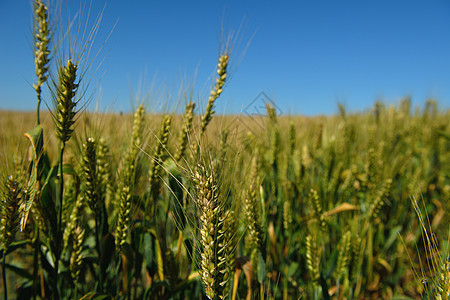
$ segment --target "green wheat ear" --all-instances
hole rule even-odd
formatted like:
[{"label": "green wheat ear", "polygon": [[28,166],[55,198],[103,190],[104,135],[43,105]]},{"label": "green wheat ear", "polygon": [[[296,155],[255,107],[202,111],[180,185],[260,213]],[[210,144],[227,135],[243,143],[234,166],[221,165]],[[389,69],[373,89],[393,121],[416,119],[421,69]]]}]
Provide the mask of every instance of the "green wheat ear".
[{"label": "green wheat ear", "polygon": [[190,131],[192,126],[193,118],[194,114],[193,114],[195,107],[195,103],[191,102],[189,102],[186,106],[186,108],[184,120],[184,125],[178,142],[178,146],[177,151],[174,157],[175,161],[179,161],[183,156],[187,147],[189,136]]},{"label": "green wheat ear", "polygon": [[67,249],[68,247],[70,238],[74,236],[74,231],[78,225],[79,221],[80,221],[80,217],[83,213],[84,209],[84,202],[83,195],[82,197],[81,195],[77,197],[73,206],[67,222],[66,225],[63,236],[64,247]]},{"label": "green wheat ear", "polygon": [[296,137],[297,135],[295,126],[294,122],[291,121],[289,127],[289,152],[290,156],[293,156],[296,148]]},{"label": "green wheat ear", "polygon": [[229,238],[234,236],[233,227],[228,225],[230,212],[226,211],[220,196],[216,178],[213,172],[207,170],[203,165],[198,164],[192,176],[195,189],[195,202],[199,210],[200,216],[200,231],[201,257],[201,276],[208,299],[222,299],[226,297],[227,286],[230,278],[230,266],[228,263],[234,250],[230,250],[230,246],[234,248]]},{"label": "green wheat ear", "polygon": [[105,138],[101,137],[98,142],[97,147],[96,160],[98,174],[99,190],[100,198],[106,200],[109,195],[110,197],[111,187],[111,183],[110,179],[111,175],[110,170],[110,150],[106,142]]},{"label": "green wheat ear", "polygon": [[369,208],[368,214],[369,218],[373,220],[377,218],[380,210],[383,205],[388,198],[389,198],[390,190],[392,183],[392,179],[388,178],[390,179],[387,179],[382,187],[378,192],[375,198],[371,204]]},{"label": "green wheat ear", "polygon": [[313,281],[317,281],[319,279],[320,275],[319,264],[320,266],[320,259],[318,253],[316,244],[311,235],[308,234],[306,238],[306,259],[307,267],[310,273],[310,276]]},{"label": "green wheat ear", "polygon": [[130,188],[128,186],[124,186],[120,194],[121,195],[119,205],[118,219],[116,229],[116,234],[115,241],[117,252],[121,252],[124,244],[125,244],[128,235],[128,231],[130,224],[131,200]]},{"label": "green wheat ear", "polygon": [[152,164],[149,173],[149,183],[151,187],[152,195],[155,199],[159,193],[160,187],[160,178],[163,166],[163,163],[167,156],[167,150],[166,148],[168,143],[172,118],[170,115],[165,115],[161,125],[160,133],[158,137],[157,144],[155,152],[155,156],[153,160],[152,159]]},{"label": "green wheat ear", "polygon": [[[261,251],[263,242],[263,230],[261,224],[261,217],[259,207],[259,202],[257,198],[258,173],[259,169],[258,152],[253,159],[252,164],[251,173],[250,171],[251,182],[244,199],[244,209],[246,218],[251,250]],[[251,262],[256,265],[255,261]]]},{"label": "green wheat ear", "polygon": [[4,183],[2,196],[1,203],[1,218],[0,222],[1,236],[1,241],[3,249],[7,249],[10,244],[14,241],[15,235],[18,231],[20,219],[20,207],[23,196],[22,189],[18,181],[11,174]]},{"label": "green wheat ear", "polygon": [[73,247],[70,258],[70,263],[69,268],[71,273],[72,279],[76,282],[78,281],[81,268],[82,264],[82,254],[81,254],[83,249],[82,245],[84,240],[85,231],[79,227],[76,227],[72,233],[73,237]]},{"label": "green wheat ear", "polygon": [[288,235],[291,231],[291,226],[293,222],[293,216],[292,211],[291,200],[289,199],[285,199],[285,200],[283,203],[283,224],[285,233],[288,237]]},{"label": "green wheat ear", "polygon": [[69,140],[73,131],[72,126],[75,122],[75,116],[77,112],[75,108],[78,102],[75,98],[76,93],[79,85],[76,82],[76,75],[77,67],[70,58],[66,66],[59,69],[59,81],[56,93],[57,99],[56,97],[57,104],[55,120],[56,124],[56,134],[60,141],[64,143]]},{"label": "green wheat ear", "polygon": [[34,53],[35,61],[35,70],[37,78],[37,83],[32,85],[37,95],[37,124],[40,124],[39,112],[41,100],[41,88],[43,84],[47,81],[48,75],[49,62],[50,58],[49,57],[50,51],[48,47],[50,41],[50,37],[48,17],[48,9],[41,0],[37,0],[34,4],[34,39],[36,48]]},{"label": "green wheat ear", "polygon": [[266,110],[269,118],[270,124],[270,125],[269,129],[271,133],[270,158],[270,162],[269,162],[272,167],[276,169],[277,167],[277,159],[279,155],[280,151],[280,135],[277,122],[277,118],[276,114],[275,109],[268,101],[266,104]]},{"label": "green wheat ear", "polygon": [[327,231],[327,225],[325,221],[325,218],[320,200],[316,190],[312,189],[311,188],[309,195],[310,201],[312,202],[315,216],[320,225],[322,231],[325,232]]},{"label": "green wheat ear", "polygon": [[213,89],[211,90],[209,98],[207,104],[206,108],[205,113],[202,117],[200,136],[201,137],[205,131],[215,112],[213,109],[215,101],[222,93],[225,82],[227,75],[227,68],[229,60],[229,54],[224,54],[219,57],[218,61],[217,72],[218,77],[216,78],[216,82]]},{"label": "green wheat ear", "polygon": [[217,177],[221,176],[220,172],[225,164],[227,160],[227,156],[226,158],[228,148],[227,139],[228,141],[228,136],[229,132],[226,129],[221,132],[219,150],[213,163],[213,170],[217,170],[215,171],[218,172]]},{"label": "green wheat ear", "polygon": [[135,179],[135,170],[136,160],[138,156],[138,151],[141,146],[142,142],[143,129],[145,121],[145,109],[142,103],[137,109],[134,115],[133,128],[129,146],[123,162],[122,168],[120,172],[122,179],[122,184],[125,186],[133,186]]},{"label": "green wheat ear", "polygon": [[85,195],[86,201],[92,211],[97,215],[98,213],[99,206],[98,183],[97,168],[96,149],[97,145],[93,137],[89,137],[83,145],[83,168],[85,184]]},{"label": "green wheat ear", "polygon": [[351,232],[347,231],[344,235],[341,240],[339,252],[336,269],[335,273],[338,280],[342,278],[348,265],[350,257],[351,237]]},{"label": "green wheat ear", "polygon": [[357,279],[359,275],[360,269],[360,260],[362,252],[363,252],[361,248],[361,238],[357,235],[353,235],[352,233],[351,240],[350,252],[351,254],[349,262],[349,278],[351,282],[355,282]]}]

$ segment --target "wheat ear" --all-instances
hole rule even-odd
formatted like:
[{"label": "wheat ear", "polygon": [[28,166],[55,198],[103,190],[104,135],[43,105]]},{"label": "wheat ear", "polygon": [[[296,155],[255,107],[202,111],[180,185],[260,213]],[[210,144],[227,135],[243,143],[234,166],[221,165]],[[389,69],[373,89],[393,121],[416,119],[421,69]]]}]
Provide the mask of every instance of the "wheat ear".
[{"label": "wheat ear", "polygon": [[313,206],[315,216],[320,225],[322,231],[326,233],[327,227],[327,225],[325,221],[325,217],[323,213],[322,205],[321,205],[319,197],[316,190],[312,189],[311,188],[309,195],[309,197]]},{"label": "wheat ear", "polygon": [[97,167],[96,150],[97,145],[94,138],[90,137],[86,141],[83,145],[83,165],[84,179],[85,199],[90,208],[95,215],[98,215],[99,206],[98,187]]},{"label": "wheat ear", "polygon": [[23,196],[22,189],[20,186],[18,181],[12,176],[13,175],[9,176],[4,184],[1,205],[1,218],[0,222],[1,234],[1,241],[4,251],[5,251],[13,241],[16,233],[18,230],[20,218],[20,206]]},{"label": "wheat ear", "polygon": [[214,173],[207,171],[203,165],[199,164],[196,169],[193,175],[193,179],[195,188],[195,201],[200,213],[201,256],[201,276],[205,288],[206,294],[209,299],[222,299],[226,297],[227,285],[230,277],[230,267],[227,263],[231,252],[228,247],[234,247],[227,238],[231,236],[229,231],[233,226],[227,226],[227,218],[228,214],[225,210],[224,204],[221,200],[216,179]]},{"label": "wheat ear", "polygon": [[229,54],[224,54],[219,57],[218,61],[217,72],[218,77],[216,78],[216,82],[213,89],[210,91],[210,95],[206,107],[205,113],[202,117],[201,124],[200,138],[204,133],[206,128],[211,120],[213,115],[215,112],[213,109],[215,102],[222,92],[224,87],[227,75],[227,68],[229,60]]},{"label": "wheat ear", "polygon": [[317,252],[317,248],[316,244],[313,240],[311,235],[307,235],[306,240],[306,259],[307,267],[310,273],[311,278],[313,281],[317,281],[319,279],[320,275],[319,264],[320,266],[320,259]]},{"label": "wheat ear", "polygon": [[72,126],[75,122],[75,116],[77,112],[75,108],[78,102],[75,98],[75,95],[79,85],[76,82],[76,75],[77,67],[70,58],[66,66],[60,68],[59,75],[59,82],[56,93],[57,97],[56,118],[55,117],[56,125],[56,134],[60,141],[64,143],[69,140],[73,131]]},{"label": "wheat ear", "polygon": [[1,232],[0,241],[3,247],[2,274],[3,279],[4,299],[8,299],[7,292],[6,265],[6,260],[7,250],[9,246],[13,241],[18,230],[20,221],[20,213],[19,209],[23,195],[19,182],[11,175],[6,180],[3,187],[0,211],[1,212],[0,227]]},{"label": "wheat ear", "polygon": [[130,224],[131,201],[131,197],[130,190],[129,186],[124,186],[121,191],[120,195],[121,195],[120,199],[118,217],[115,240],[116,248],[121,253],[124,243],[125,244],[128,233],[129,224]]},{"label": "wheat ear", "polygon": [[39,113],[41,100],[41,88],[48,78],[49,58],[50,51],[48,47],[50,40],[49,24],[48,15],[48,9],[41,0],[37,0],[34,4],[34,39],[36,48],[34,53],[35,61],[35,70],[37,78],[37,83],[32,85],[37,95],[37,124],[40,125],[40,117]]},{"label": "wheat ear", "polygon": [[151,188],[153,199],[159,194],[160,186],[160,178],[162,169],[162,165],[167,156],[167,150],[166,148],[168,143],[171,123],[172,117],[166,114],[161,125],[160,133],[155,152],[155,156],[152,163],[149,173],[149,183]]},{"label": "wheat ear", "polygon": [[189,133],[191,129],[193,120],[193,112],[195,108],[195,103],[191,102],[189,102],[186,106],[185,114],[184,119],[184,125],[178,143],[178,148],[176,153],[174,157],[175,161],[179,161],[183,156],[187,146],[189,137]]}]

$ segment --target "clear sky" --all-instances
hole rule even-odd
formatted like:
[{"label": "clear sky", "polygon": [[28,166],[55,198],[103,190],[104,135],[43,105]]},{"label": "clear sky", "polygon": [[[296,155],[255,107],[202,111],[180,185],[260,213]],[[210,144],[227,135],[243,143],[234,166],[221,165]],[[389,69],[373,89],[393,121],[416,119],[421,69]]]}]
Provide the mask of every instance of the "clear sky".
[{"label": "clear sky", "polygon": [[[91,83],[91,87],[98,86],[95,99],[91,103],[90,109],[97,103],[101,111],[130,111],[134,104],[130,94],[150,94],[150,106],[171,109],[174,105],[161,104],[166,98],[176,103],[180,84],[193,86],[194,100],[205,103],[215,70],[222,27],[228,32],[235,31],[244,23],[232,55],[232,70],[229,83],[217,104],[217,113],[240,113],[262,90],[274,100],[283,113],[314,115],[336,113],[338,102],[342,102],[349,111],[369,109],[377,99],[390,103],[398,103],[401,97],[410,95],[414,104],[423,104],[428,97],[437,99],[441,107],[448,109],[450,105],[450,2],[445,0],[417,1],[413,0],[349,1],[324,0],[312,1],[247,1],[243,0],[187,1],[142,1],[94,0],[92,11],[96,15],[106,5],[94,48],[98,49],[114,26],[113,32],[100,53],[103,60]],[[36,100],[31,84],[35,80],[31,38],[31,2],[27,0],[0,0],[0,109],[34,110]],[[70,13],[74,16],[79,0],[71,0]],[[101,63],[98,58],[93,65]]]}]

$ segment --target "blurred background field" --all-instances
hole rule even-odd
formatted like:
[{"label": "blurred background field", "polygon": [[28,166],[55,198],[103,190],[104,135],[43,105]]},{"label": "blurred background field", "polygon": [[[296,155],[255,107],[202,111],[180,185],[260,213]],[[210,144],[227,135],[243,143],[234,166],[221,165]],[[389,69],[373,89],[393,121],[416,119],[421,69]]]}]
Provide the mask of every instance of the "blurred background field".
[{"label": "blurred background field", "polygon": [[[115,294],[117,276],[124,276],[133,292],[121,287],[120,291],[138,298],[143,296],[184,298],[199,297],[202,293],[190,279],[198,268],[195,259],[196,230],[202,228],[195,219],[195,185],[189,178],[199,162],[216,170],[218,187],[230,207],[235,209],[235,259],[246,267],[253,261],[253,271],[234,278],[236,298],[246,298],[251,282],[253,298],[262,293],[266,299],[319,298],[397,298],[401,295],[417,298],[423,293],[436,293],[445,282],[446,256],[448,252],[448,207],[450,198],[449,111],[441,111],[435,101],[428,101],[424,107],[413,111],[406,97],[399,107],[387,107],[378,102],[367,112],[347,113],[341,105],[340,115],[319,117],[279,116],[272,114],[270,104],[266,116],[214,116],[201,144],[201,156],[195,156],[195,147],[189,147],[175,169],[173,164],[183,126],[184,115],[174,115],[168,134],[160,188],[152,197],[152,218],[147,226],[154,228],[151,237],[164,248],[159,249],[162,261],[155,257],[155,250],[143,249],[144,265],[131,265],[138,270],[131,272],[118,269],[114,276],[107,272],[103,292]],[[135,116],[115,114],[95,114],[84,112],[79,116],[73,138],[68,144],[65,161],[75,168],[77,181],[83,181],[82,143],[91,135],[108,147],[108,186],[104,201],[111,220],[108,231],[113,236],[118,209],[117,188],[121,186],[124,155],[128,150]],[[150,188],[148,170],[152,168],[160,138],[160,124],[165,122],[162,114],[144,114],[142,122],[142,138],[135,163],[136,170],[133,186],[129,233],[126,243],[130,260],[140,252],[135,240],[146,217],[142,207]],[[33,127],[35,113],[3,112],[0,119],[3,174],[19,174],[21,168],[25,171],[30,155],[27,142],[23,135],[25,129]],[[87,239],[83,247],[83,262],[92,267],[82,267],[77,287],[81,291],[87,292],[96,286],[89,278],[95,278],[95,262],[86,260],[96,253]],[[46,138],[44,144],[51,160],[59,141],[55,138],[51,113],[43,112],[41,117]],[[414,208],[414,198],[418,201],[420,211],[428,217],[424,225],[435,234],[431,249]],[[255,260],[252,220],[259,222],[260,250],[262,261]],[[438,250],[443,259],[437,269],[430,260],[430,249]],[[32,255],[31,248],[17,257],[11,256],[11,265]],[[184,192],[174,190],[172,178],[179,178],[185,188]],[[199,115],[194,115],[192,132],[198,131],[201,121]],[[68,206],[84,198],[81,187]],[[32,232],[17,234],[17,240],[32,239]],[[148,294],[148,288],[160,281],[165,283]],[[193,133],[189,138],[189,144],[198,144],[197,137]],[[86,218],[93,213],[87,208],[79,217]],[[237,263],[232,274],[240,272],[244,267]],[[114,259],[103,270],[114,270]],[[252,211],[249,201],[253,196],[257,200]],[[69,177],[66,183],[68,190],[74,182]],[[30,272],[31,265],[22,265],[23,270]],[[94,225],[86,222],[86,232]],[[65,212],[69,218],[71,209]]]}]

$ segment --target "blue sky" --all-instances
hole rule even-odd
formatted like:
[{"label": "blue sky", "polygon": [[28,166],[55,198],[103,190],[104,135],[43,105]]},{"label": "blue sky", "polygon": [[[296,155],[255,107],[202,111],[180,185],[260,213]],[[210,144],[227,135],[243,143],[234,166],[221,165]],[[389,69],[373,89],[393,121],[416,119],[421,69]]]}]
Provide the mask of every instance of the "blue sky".
[{"label": "blue sky", "polygon": [[[177,96],[181,85],[192,87],[195,102],[205,103],[215,70],[222,29],[226,32],[241,30],[233,49],[230,80],[217,104],[217,113],[239,113],[262,91],[268,94],[284,113],[312,115],[337,113],[337,103],[342,102],[349,111],[358,111],[370,108],[376,99],[395,104],[404,96],[410,95],[414,104],[421,105],[430,97],[437,99],[441,107],[448,109],[450,105],[450,1],[334,1],[143,1],[94,0],[91,14],[96,15],[106,5],[93,51],[98,50],[112,29],[111,36],[101,50],[99,59],[94,60],[93,67],[100,65],[91,81],[89,94],[97,87],[89,108],[97,106],[100,111],[131,111],[137,94],[148,95],[149,106],[154,109],[174,110],[180,102]],[[31,2],[27,0],[0,0],[0,9],[3,13],[0,21],[0,109],[35,110],[35,95],[30,83],[35,81],[31,40]],[[70,15],[74,15],[79,6],[79,0],[71,0]]]}]

